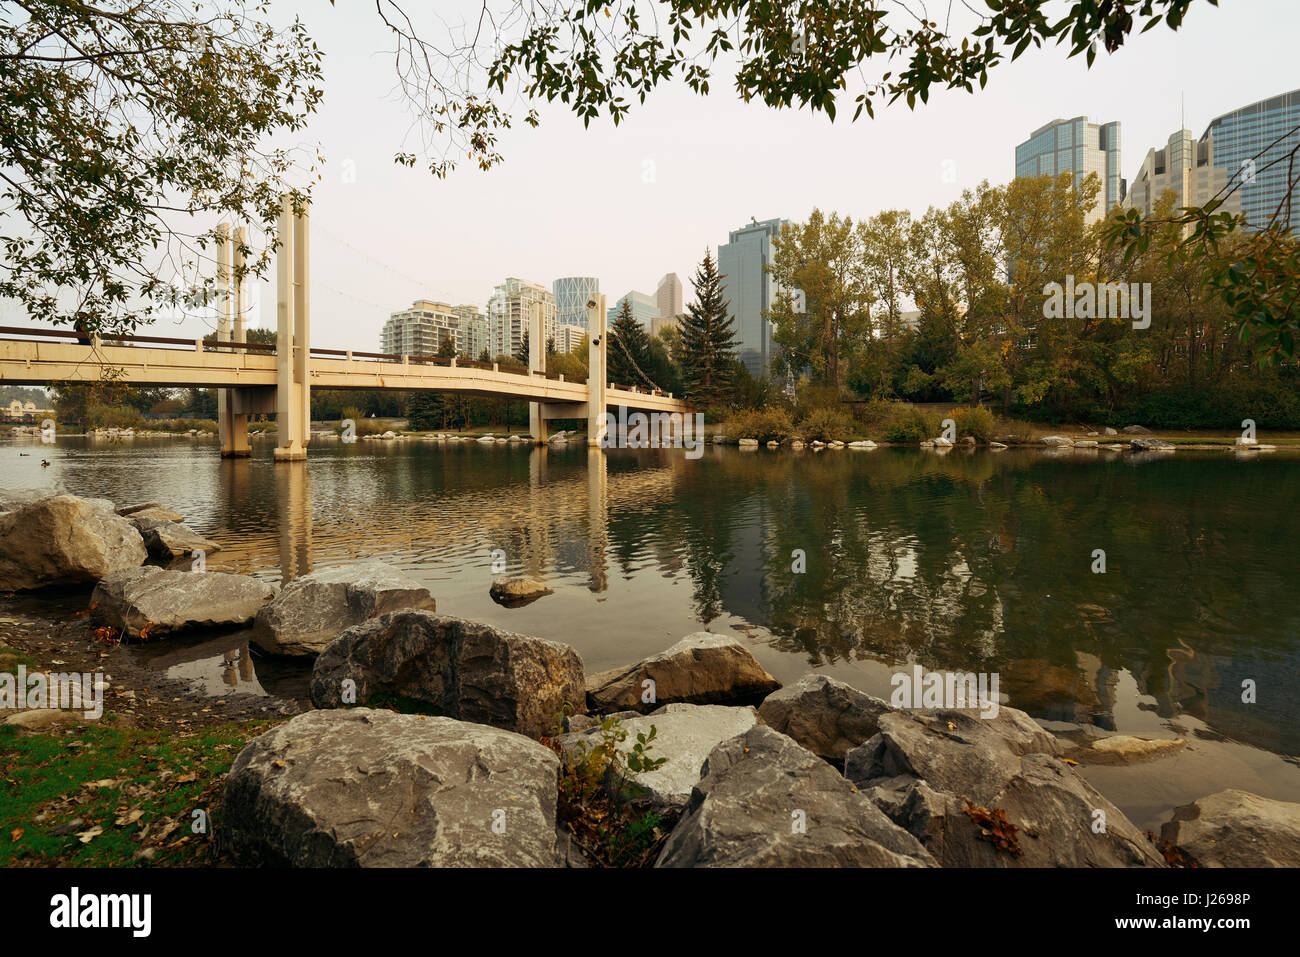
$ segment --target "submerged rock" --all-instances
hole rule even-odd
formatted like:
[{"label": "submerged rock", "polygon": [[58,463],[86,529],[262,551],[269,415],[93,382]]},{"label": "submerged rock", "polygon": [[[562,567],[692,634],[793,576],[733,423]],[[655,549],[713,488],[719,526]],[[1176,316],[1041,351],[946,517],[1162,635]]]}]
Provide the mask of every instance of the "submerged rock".
[{"label": "submerged rock", "polygon": [[935,865],[932,857],[915,838],[891,822],[876,806],[824,761],[783,734],[761,725],[719,744],[707,758],[683,816],[672,831],[655,865],[659,867],[922,867]]},{"label": "submerged rock", "polygon": [[1204,867],[1300,867],[1300,804],[1273,800],[1241,790],[1228,789],[1175,809],[1173,818],[1162,827],[1161,839],[1176,846]]},{"label": "submerged rock", "polygon": [[1175,451],[1177,447],[1173,444],[1157,438],[1135,438],[1130,441],[1130,446],[1132,450],[1136,452],[1151,451]]},{"label": "submerged rock", "polygon": [[552,751],[522,735],[447,718],[406,715],[384,710],[309,711],[251,741],[236,758],[227,779],[222,807],[222,843],[238,864],[302,867],[490,867],[563,866],[556,829],[558,759]]},{"label": "submerged rock", "polygon": [[552,593],[551,589],[543,582],[527,577],[506,578],[495,578],[490,587],[490,595],[497,603],[507,607],[517,607],[528,604],[539,598]]},{"label": "submerged rock", "polygon": [[[319,655],[311,676],[311,698],[318,708],[335,708],[348,703],[364,704],[375,694],[395,695],[429,704],[444,714],[537,737],[557,733],[558,716],[568,704],[572,710],[584,710],[584,673],[581,659],[569,645],[499,630],[485,625],[408,608],[347,629]],[[355,691],[354,703],[345,700],[348,687]]]},{"label": "submerged rock", "polygon": [[252,577],[214,572],[184,572],[145,566],[115,572],[105,577],[92,593],[90,608],[92,618],[123,630],[132,638],[149,638],[194,628],[242,625],[252,621],[258,612],[276,594],[273,586]]},{"label": "submerged rock", "polygon": [[87,500],[66,494],[58,494],[21,505],[0,516],[0,591],[11,591],[94,582],[115,571],[137,567],[148,557],[142,537],[130,521],[115,514],[110,503],[100,500]]},{"label": "submerged rock", "polygon": [[286,584],[278,596],[258,614],[251,641],[268,653],[300,656],[318,654],[346,628],[393,611],[406,608],[435,610],[436,604],[427,588],[398,569],[376,559],[313,572]]},{"label": "submerged rock", "polygon": [[587,701],[591,711],[606,712],[626,709],[647,713],[664,704],[673,702],[706,703],[755,703],[780,687],[780,683],[763,669],[746,647],[734,638],[707,632],[697,632],[684,638],[663,652],[631,665],[591,675],[586,681]]},{"label": "submerged rock", "polygon": [[162,520],[174,522],[182,522],[184,518],[182,514],[157,502],[151,502],[120,507],[116,510],[118,514],[124,517],[141,520],[146,519]]}]

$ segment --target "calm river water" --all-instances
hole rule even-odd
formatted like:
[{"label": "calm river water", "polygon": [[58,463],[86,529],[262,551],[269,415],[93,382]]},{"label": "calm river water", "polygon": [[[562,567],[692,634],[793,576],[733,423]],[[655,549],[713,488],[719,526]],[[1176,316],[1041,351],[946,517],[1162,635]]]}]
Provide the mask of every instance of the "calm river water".
[{"label": "calm river water", "polygon": [[[208,557],[208,568],[281,580],[371,555],[393,563],[429,585],[442,612],[572,644],[593,671],[636,660],[698,629],[737,634],[772,674],[787,683],[814,669],[888,699],[891,675],[918,662],[927,669],[996,672],[1009,703],[1040,718],[1080,722],[1136,734],[1176,733],[1190,741],[1185,750],[1139,767],[1088,767],[1087,776],[1142,827],[1157,826],[1172,807],[1228,786],[1300,802],[1300,575],[1300,456],[1186,452],[1145,460],[1103,452],[850,450],[823,453],[712,448],[696,461],[675,450],[618,451],[411,441],[313,444],[306,465],[275,465],[269,444],[256,444],[252,460],[221,460],[212,439],[62,439],[54,446],[7,438],[0,446],[0,488],[49,487],[125,503],[159,500],[224,547]],[[215,696],[299,687],[305,673],[250,657],[241,635],[168,640],[139,650],[172,676],[192,678]],[[488,598],[494,550],[503,551],[508,573],[542,577],[556,592],[524,608],[503,609]],[[1242,703],[1245,680],[1257,685],[1257,702]],[[1105,551],[1106,573],[1093,573],[1097,548]]]}]

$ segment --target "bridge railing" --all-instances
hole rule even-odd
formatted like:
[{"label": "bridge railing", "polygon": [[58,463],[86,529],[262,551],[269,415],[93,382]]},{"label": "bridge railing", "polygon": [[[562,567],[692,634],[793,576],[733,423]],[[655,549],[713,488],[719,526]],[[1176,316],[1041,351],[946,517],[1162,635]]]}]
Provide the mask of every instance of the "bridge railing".
[{"label": "bridge railing", "polygon": [[[313,356],[359,360],[380,363],[404,363],[412,365],[426,365],[477,369],[523,376],[540,376],[552,381],[562,381],[575,384],[585,384],[588,379],[566,378],[556,373],[503,366],[497,363],[419,355],[406,355],[310,347]],[[195,351],[201,345],[202,351],[210,352],[242,350],[251,354],[274,355],[277,351],[277,344],[220,340],[203,340],[132,334],[118,334],[99,337],[102,344],[130,347],[137,344],[171,347],[181,350]],[[91,337],[74,329],[47,329],[24,327],[0,326],[0,338],[25,340],[60,339],[90,344]],[[647,390],[633,385],[621,385],[610,382],[609,389],[673,398],[672,394],[657,389]]]}]

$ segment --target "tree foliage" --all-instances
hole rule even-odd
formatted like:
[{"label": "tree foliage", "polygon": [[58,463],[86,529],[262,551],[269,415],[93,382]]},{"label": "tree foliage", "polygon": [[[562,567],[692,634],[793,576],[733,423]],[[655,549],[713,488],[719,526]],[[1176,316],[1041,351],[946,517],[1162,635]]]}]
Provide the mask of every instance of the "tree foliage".
[{"label": "tree foliage", "polygon": [[737,359],[733,317],[723,296],[722,278],[708,249],[692,280],[695,291],[695,300],[687,305],[687,314],[681,320],[673,353],[679,365],[685,393],[702,408],[710,409],[722,406],[728,399]]},{"label": "tree foliage", "polygon": [[[271,232],[295,160],[293,154],[266,146],[269,137],[300,130],[320,100],[320,54],[298,21],[281,30],[270,24],[267,3],[226,0],[203,6],[156,0],[15,0],[0,19],[0,236],[5,255],[0,271],[0,295],[22,301],[32,319],[94,331],[127,332],[156,315],[158,307],[192,292],[201,259],[218,217],[251,223]],[[269,254],[245,248],[251,269],[260,270]]]}]

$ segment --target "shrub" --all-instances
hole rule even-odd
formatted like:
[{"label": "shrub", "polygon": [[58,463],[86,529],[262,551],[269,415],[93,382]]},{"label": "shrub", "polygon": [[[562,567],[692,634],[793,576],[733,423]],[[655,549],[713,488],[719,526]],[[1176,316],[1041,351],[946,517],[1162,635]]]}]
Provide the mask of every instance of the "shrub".
[{"label": "shrub", "polygon": [[744,410],[736,413],[726,422],[723,431],[727,439],[734,442],[740,439],[755,439],[761,442],[774,441],[783,441],[791,436],[794,430],[789,414],[778,408]]},{"label": "shrub", "polygon": [[855,408],[854,417],[864,426],[870,428],[883,426],[899,414],[899,410],[904,407],[902,403],[895,401],[880,399],[875,399],[858,404]]},{"label": "shrub", "polygon": [[886,425],[884,435],[886,441],[893,443],[915,443],[932,438],[939,433],[939,424],[936,417],[912,406],[900,406]]},{"label": "shrub", "polygon": [[120,405],[101,405],[90,405],[86,411],[86,425],[95,427],[116,428],[120,429],[127,428],[140,429],[143,423],[143,417],[140,411],[132,406]]},{"label": "shrub", "polygon": [[856,429],[856,424],[852,416],[840,409],[823,407],[812,409],[802,420],[798,428],[799,434],[807,441],[820,440],[826,442],[837,440],[846,441],[852,437]]},{"label": "shrub", "polygon": [[958,437],[962,438],[968,435],[983,443],[992,441],[996,429],[995,418],[992,412],[983,406],[963,407],[952,410],[949,415],[955,422]]}]

